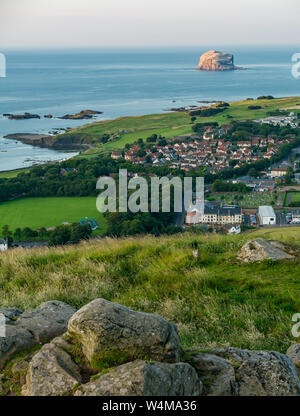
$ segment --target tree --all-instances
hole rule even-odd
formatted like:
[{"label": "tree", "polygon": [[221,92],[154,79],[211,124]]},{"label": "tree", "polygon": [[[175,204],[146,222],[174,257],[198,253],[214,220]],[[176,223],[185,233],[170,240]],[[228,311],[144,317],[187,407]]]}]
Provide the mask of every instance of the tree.
[{"label": "tree", "polygon": [[84,239],[88,239],[92,233],[92,230],[90,224],[81,225],[79,224],[73,224],[72,227],[70,238],[70,239],[73,243],[77,243],[82,240]]},{"label": "tree", "polygon": [[248,172],[248,175],[251,177],[256,178],[258,175],[258,173],[256,169],[254,168],[250,168]]},{"label": "tree", "polygon": [[68,226],[63,225],[59,226],[51,233],[49,241],[49,245],[55,245],[53,246],[59,245],[63,245],[69,242],[70,242],[71,234],[71,227],[69,226]]},{"label": "tree", "polygon": [[8,225],[4,225],[2,228],[2,234],[3,238],[7,240],[11,235],[12,234],[10,230],[9,231],[9,227]]}]

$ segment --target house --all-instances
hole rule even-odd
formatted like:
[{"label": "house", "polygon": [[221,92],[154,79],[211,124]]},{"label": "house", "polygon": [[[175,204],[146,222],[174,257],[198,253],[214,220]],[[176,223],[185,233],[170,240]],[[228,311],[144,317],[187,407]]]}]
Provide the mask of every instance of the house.
[{"label": "house", "polygon": [[63,176],[68,173],[75,172],[76,172],[76,169],[74,168],[61,168],[60,171],[60,175]]},{"label": "house", "polygon": [[203,220],[202,218],[202,223],[209,224],[218,224],[222,225],[229,224],[242,224],[242,211],[240,207],[233,206],[213,207],[205,206],[204,211]]},{"label": "house", "polygon": [[259,206],[258,214],[260,221],[261,225],[271,225],[276,224],[276,215],[272,206]]},{"label": "house", "polygon": [[121,159],[122,157],[122,153],[118,152],[112,152],[111,154],[111,158],[114,159]]},{"label": "house", "polygon": [[273,168],[271,171],[271,177],[281,177],[286,175],[287,171],[287,169],[285,168]]},{"label": "house", "polygon": [[8,250],[8,244],[6,240],[2,239],[0,239],[0,251],[4,251]]}]

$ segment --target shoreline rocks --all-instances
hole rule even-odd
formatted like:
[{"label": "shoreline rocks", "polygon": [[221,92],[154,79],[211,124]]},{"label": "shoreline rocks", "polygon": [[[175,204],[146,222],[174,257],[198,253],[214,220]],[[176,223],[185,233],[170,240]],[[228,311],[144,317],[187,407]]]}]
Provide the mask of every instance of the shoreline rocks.
[{"label": "shoreline rocks", "polygon": [[103,112],[91,110],[83,110],[73,115],[72,114],[68,114],[57,118],[64,119],[77,120],[86,119],[90,119],[94,117],[96,115],[103,114]]},{"label": "shoreline rocks", "polygon": [[10,114],[3,114],[4,117],[6,117],[11,120],[18,120],[35,119],[40,119],[41,117],[37,114],[33,114],[25,112],[25,113],[20,115]]},{"label": "shoreline rocks", "polygon": [[57,150],[70,150],[76,151],[88,148],[89,146],[82,143],[80,138],[74,136],[70,137],[69,136],[65,137],[58,136],[54,136],[42,134],[20,133],[14,134],[9,134],[3,137],[7,139],[19,141],[25,144],[28,144],[33,146],[37,146],[43,148],[47,148]]}]

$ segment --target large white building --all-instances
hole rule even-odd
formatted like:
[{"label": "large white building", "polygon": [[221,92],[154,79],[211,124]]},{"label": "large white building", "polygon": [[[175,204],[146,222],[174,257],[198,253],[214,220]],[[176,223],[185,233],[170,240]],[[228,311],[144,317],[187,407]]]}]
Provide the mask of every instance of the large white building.
[{"label": "large white building", "polygon": [[260,224],[263,225],[271,225],[276,224],[276,215],[272,206],[259,206],[258,215],[260,220]]}]

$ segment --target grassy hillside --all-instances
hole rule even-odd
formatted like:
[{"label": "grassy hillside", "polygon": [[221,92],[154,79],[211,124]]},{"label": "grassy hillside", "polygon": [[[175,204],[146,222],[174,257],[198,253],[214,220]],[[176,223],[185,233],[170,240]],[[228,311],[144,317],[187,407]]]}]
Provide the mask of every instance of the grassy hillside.
[{"label": "grassy hillside", "polygon": [[[90,143],[96,148],[89,150],[84,154],[91,154],[101,151],[110,151],[116,149],[123,149],[126,143],[132,143],[139,138],[148,138],[152,133],[160,134],[168,138],[179,135],[192,133],[192,126],[189,114],[182,112],[170,112],[172,113],[154,114],[141,116],[117,118],[117,119],[98,122],[75,128],[60,136],[61,137],[76,136],[85,142]],[[248,100],[232,102],[230,107],[223,112],[215,116],[203,118],[197,118],[198,122],[213,121],[217,121],[220,125],[230,123],[233,119],[237,120],[241,120],[261,118],[267,116],[268,112],[280,109],[288,109],[295,112],[300,110],[300,97],[290,97],[270,100]],[[118,134],[120,137],[114,141],[101,145],[99,140],[104,133],[114,134]],[[255,110],[248,110],[249,105],[259,105],[263,109]]]},{"label": "grassy hillside", "polygon": [[3,178],[12,178],[16,177],[19,173],[26,173],[30,170],[28,169],[16,169],[16,170],[0,172],[0,179]]},{"label": "grassy hillside", "polygon": [[24,198],[0,203],[0,231],[3,225],[9,225],[10,229],[14,230],[19,227],[21,228],[28,227],[35,229],[42,227],[50,227],[59,225],[63,222],[78,222],[80,218],[87,217],[91,217],[97,219],[102,232],[105,228],[104,219],[101,213],[96,210],[96,197],[44,197],[42,198]]},{"label": "grassy hillside", "polygon": [[[1,291],[0,306],[34,307],[44,301],[57,298],[78,308],[99,296],[126,305],[138,310],[157,313],[178,324],[182,343],[186,347],[211,347],[226,345],[255,349],[272,349],[284,352],[294,339],[291,334],[293,313],[300,312],[300,259],[291,262],[251,264],[239,264],[236,259],[236,253],[245,241],[257,235],[286,242],[300,248],[300,234],[298,228],[260,230],[244,236],[194,235],[188,234],[157,238],[152,237],[132,238],[122,240],[110,239],[97,240],[76,246],[26,251],[19,249],[0,254],[0,285]],[[196,246],[200,252],[199,258],[195,259],[191,253]]]}]

